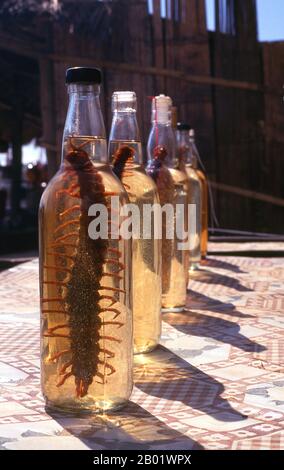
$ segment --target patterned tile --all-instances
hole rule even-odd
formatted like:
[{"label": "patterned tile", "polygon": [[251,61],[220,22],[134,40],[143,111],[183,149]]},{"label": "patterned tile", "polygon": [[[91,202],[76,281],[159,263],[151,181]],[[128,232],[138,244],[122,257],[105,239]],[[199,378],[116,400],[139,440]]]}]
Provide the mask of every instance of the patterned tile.
[{"label": "patterned tile", "polygon": [[163,314],[163,330],[161,346],[148,355],[135,357],[135,386],[129,405],[121,412],[105,417],[80,418],[63,415],[50,416],[45,411],[40,389],[39,354],[38,272],[37,259],[0,273],[0,448],[5,449],[191,449],[284,449],[284,330],[283,326],[284,298],[282,284],[284,277],[284,261],[276,258],[214,257],[210,256],[190,281],[187,309],[180,314]]}]

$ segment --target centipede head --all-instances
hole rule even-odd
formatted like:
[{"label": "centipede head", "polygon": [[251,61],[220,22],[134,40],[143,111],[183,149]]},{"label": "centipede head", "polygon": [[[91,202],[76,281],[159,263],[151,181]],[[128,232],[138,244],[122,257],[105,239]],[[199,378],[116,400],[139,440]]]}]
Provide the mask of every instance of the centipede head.
[{"label": "centipede head", "polygon": [[118,163],[116,162],[121,161],[125,162],[130,160],[132,161],[134,156],[135,150],[131,147],[127,145],[124,145],[120,147],[119,148],[115,153],[113,157],[113,164]]},{"label": "centipede head", "polygon": [[67,153],[65,157],[67,161],[71,164],[73,168],[78,169],[84,167],[89,167],[90,165],[90,161],[88,153],[84,148],[84,147],[90,143],[94,139],[87,139],[77,147],[75,146],[73,141],[73,137],[70,136],[68,139],[68,145],[67,149],[68,149]]},{"label": "centipede head", "polygon": [[131,147],[126,145],[123,145],[116,151],[113,157],[113,170],[116,175],[120,178],[126,164],[127,163],[132,163],[134,159],[135,150]]},{"label": "centipede head", "polygon": [[71,149],[67,154],[65,158],[72,166],[73,167],[77,168],[82,167],[88,163],[89,159],[87,152],[82,149]]},{"label": "centipede head", "polygon": [[159,145],[155,147],[154,152],[154,159],[156,160],[165,161],[166,158],[168,154],[167,148],[161,145]]}]

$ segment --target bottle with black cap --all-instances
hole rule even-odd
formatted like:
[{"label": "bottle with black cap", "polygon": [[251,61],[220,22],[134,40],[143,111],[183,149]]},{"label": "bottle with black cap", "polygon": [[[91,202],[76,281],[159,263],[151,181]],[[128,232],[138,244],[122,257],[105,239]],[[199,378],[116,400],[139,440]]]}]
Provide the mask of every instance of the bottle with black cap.
[{"label": "bottle with black cap", "polygon": [[64,130],[61,166],[43,194],[39,210],[41,326],[41,378],[43,395],[49,408],[97,412],[103,412],[121,407],[128,401],[132,388],[132,364],[133,346],[131,292],[131,241],[120,237],[118,229],[122,221],[120,209],[128,202],[127,194],[108,164],[105,130],[99,99],[101,72],[94,68],[72,68],[67,70],[66,79],[69,96],[69,105]]},{"label": "bottle with black cap", "polygon": [[189,221],[190,239],[189,264],[189,269],[192,271],[198,269],[201,258],[201,216],[202,194],[202,186],[197,173],[197,161],[195,153],[192,150],[189,134],[191,127],[186,123],[179,122],[177,125],[177,129],[176,133],[177,137],[177,147],[180,165],[180,167],[186,171],[189,183],[188,200],[188,204],[191,204],[195,208],[194,213],[194,221],[192,216]]}]

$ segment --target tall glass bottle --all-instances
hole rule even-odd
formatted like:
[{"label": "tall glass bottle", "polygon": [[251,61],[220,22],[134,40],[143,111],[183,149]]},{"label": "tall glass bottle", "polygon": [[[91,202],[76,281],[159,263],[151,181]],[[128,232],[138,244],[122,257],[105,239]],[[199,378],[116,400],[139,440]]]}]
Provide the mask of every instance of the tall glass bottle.
[{"label": "tall glass bottle", "polygon": [[185,261],[186,251],[180,248],[180,244],[181,240],[177,232],[177,205],[183,206],[184,210],[184,216],[185,230],[187,230],[187,179],[186,174],[177,167],[175,134],[172,127],[171,118],[171,110],[172,102],[169,96],[159,95],[152,99],[152,126],[149,137],[147,147],[148,161],[147,172],[155,181],[158,188],[161,206],[168,204],[173,208],[172,217],[162,217],[162,306],[164,311],[181,311],[184,307],[186,303],[186,290],[187,286],[185,270]]},{"label": "tall glass bottle", "polygon": [[[82,68],[67,69],[66,79],[69,96],[69,105],[63,138],[62,162],[59,170],[49,184],[42,197],[39,211],[40,251],[41,346],[41,374],[42,390],[48,407],[63,409],[99,412],[120,407],[128,401],[132,388],[132,360],[131,263],[131,241],[110,237],[109,227],[112,214],[112,197],[116,197],[116,218],[120,224],[120,208],[129,200],[121,184],[113,174],[107,162],[107,150],[104,126],[99,101],[101,74],[98,69]],[[100,219],[95,218],[100,210]]]},{"label": "tall glass bottle", "polygon": [[[143,224],[143,205],[151,205],[159,203],[158,191],[154,182],[146,173],[143,164],[142,149],[136,115],[136,96],[134,92],[127,91],[125,92],[114,92],[112,98],[112,105],[113,117],[109,141],[109,156],[114,172],[122,182],[128,194],[131,203],[135,205],[139,211],[141,229]],[[134,332],[134,353],[144,353],[152,350],[159,342],[161,331],[161,242],[153,237],[149,239],[143,238],[143,233],[133,235],[132,245],[133,249],[132,257],[133,263],[133,310]]]},{"label": "tall glass bottle", "polygon": [[199,180],[201,184],[202,190],[201,218],[201,254],[202,258],[206,258],[208,245],[208,187],[207,178],[205,174],[201,168],[202,164],[201,160],[195,141],[195,133],[194,129],[189,129],[189,142],[190,150]]},{"label": "tall glass bottle", "polygon": [[[201,183],[197,174],[195,158],[191,150],[189,139],[189,132],[190,126],[185,123],[178,123],[176,132],[177,136],[177,142],[180,168],[185,169],[188,177],[189,184],[188,203],[195,205],[195,213],[196,217],[195,222],[195,230],[190,229],[190,239],[189,264],[189,269],[194,270],[198,268],[201,257],[201,216],[202,190]],[[189,225],[191,225],[191,221],[189,221]]]}]

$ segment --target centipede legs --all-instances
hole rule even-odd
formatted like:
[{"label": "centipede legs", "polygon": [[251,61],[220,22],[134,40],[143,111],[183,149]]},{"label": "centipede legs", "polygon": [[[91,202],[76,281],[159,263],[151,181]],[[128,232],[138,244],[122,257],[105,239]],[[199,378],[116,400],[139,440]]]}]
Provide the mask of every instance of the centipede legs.
[{"label": "centipede legs", "polygon": [[91,204],[98,203],[108,206],[107,198],[116,194],[110,191],[106,191],[100,174],[90,161],[84,148],[88,141],[76,147],[71,137],[69,144],[70,149],[65,158],[71,165],[62,175],[62,187],[55,192],[58,203],[57,225],[53,232],[52,240],[47,247],[46,258],[43,264],[43,284],[42,313],[48,324],[42,336],[60,344],[61,350],[52,352],[49,357],[50,362],[58,364],[58,374],[57,387],[61,387],[71,378],[75,378],[75,393],[78,398],[84,397],[93,381],[103,384],[107,383],[107,378],[117,371],[111,362],[116,354],[112,346],[121,342],[120,338],[108,332],[118,330],[125,325],[120,319],[121,311],[119,307],[120,296],[125,294],[125,290],[120,287],[125,267],[121,260],[122,252],[108,240],[100,239],[92,240],[87,233],[90,220],[88,211]]}]

